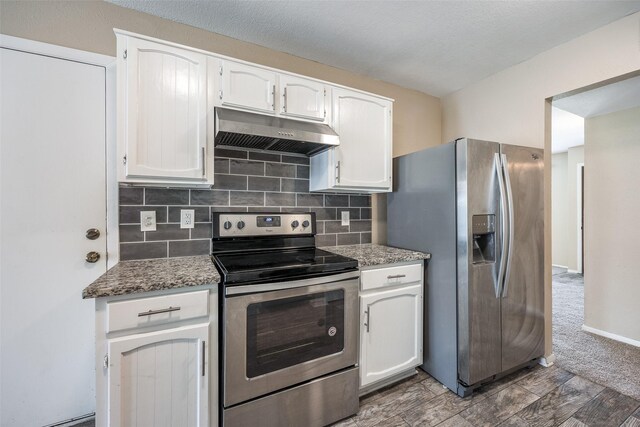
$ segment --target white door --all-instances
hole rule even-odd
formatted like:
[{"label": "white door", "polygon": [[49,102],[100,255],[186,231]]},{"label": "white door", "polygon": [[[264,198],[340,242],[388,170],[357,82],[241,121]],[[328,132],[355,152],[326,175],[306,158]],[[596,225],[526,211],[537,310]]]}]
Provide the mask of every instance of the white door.
[{"label": "white door", "polygon": [[[81,290],[106,271],[105,118],[105,68],[86,64],[2,48],[0,52],[0,128],[0,294],[2,416],[0,426],[44,425],[91,413],[95,410],[94,300],[82,300]],[[101,234],[96,240],[88,240],[84,235],[89,228],[97,228]],[[99,252],[101,258],[93,264],[84,260],[89,251]]]},{"label": "white door", "polygon": [[208,379],[209,373],[207,355],[208,324],[201,324],[109,340],[109,427],[145,427],[149,426],[202,427],[208,426]]},{"label": "white door", "polygon": [[126,67],[126,86],[120,96],[126,97],[126,110],[120,114],[125,126],[126,176],[184,180],[197,183],[206,181],[207,159],[206,146],[207,64],[205,55],[149,41],[126,37],[126,60],[121,54],[119,67]]},{"label": "white door", "polygon": [[323,83],[298,77],[286,75],[279,75],[279,91],[281,98],[280,114],[282,115],[319,121],[324,121],[326,117],[326,108],[325,104],[326,92],[325,87]]},{"label": "white door", "polygon": [[276,73],[265,69],[231,61],[222,61],[220,73],[221,75],[221,90],[219,94],[222,105],[235,107],[269,113],[275,113],[275,97]]},{"label": "white door", "polygon": [[392,139],[392,103],[387,100],[335,87],[332,92],[333,100],[333,125],[340,138],[340,145],[334,149],[337,172],[336,177],[336,187],[383,189],[389,189],[391,185]]},{"label": "white door", "polygon": [[361,296],[361,342],[360,367],[361,387],[386,378],[421,364],[422,360],[422,284],[379,292],[373,292]]}]

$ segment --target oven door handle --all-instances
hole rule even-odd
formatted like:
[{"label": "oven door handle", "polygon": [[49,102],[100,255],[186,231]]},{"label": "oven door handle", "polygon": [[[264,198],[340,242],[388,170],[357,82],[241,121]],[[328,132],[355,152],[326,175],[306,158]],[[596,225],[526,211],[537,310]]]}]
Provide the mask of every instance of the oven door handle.
[{"label": "oven door handle", "polygon": [[227,286],[225,289],[225,295],[228,296],[248,294],[299,288],[308,286],[319,285],[353,279],[359,277],[359,270],[349,272],[299,280],[282,282],[249,285]]}]

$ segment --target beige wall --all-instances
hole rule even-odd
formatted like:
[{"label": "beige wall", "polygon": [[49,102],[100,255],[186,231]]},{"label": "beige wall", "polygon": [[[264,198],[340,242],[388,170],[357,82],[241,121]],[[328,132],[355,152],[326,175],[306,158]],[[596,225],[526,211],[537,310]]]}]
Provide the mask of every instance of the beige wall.
[{"label": "beige wall", "polygon": [[[393,155],[397,156],[439,144],[441,139],[441,107],[439,98],[305,59],[163,19],[100,1],[2,1],[0,3],[0,33],[78,49],[114,56],[116,49],[116,41],[113,31],[114,27],[178,43],[317,78],[371,92],[395,99],[393,131],[394,144]],[[384,197],[374,197],[374,221],[373,238],[385,241],[386,217],[386,203]]]},{"label": "beige wall", "polygon": [[638,227],[638,214],[640,210],[640,200],[638,196],[640,145],[640,107],[586,119],[585,124],[585,315],[584,325],[640,342],[640,287],[638,283],[638,261],[640,257],[640,234]]},{"label": "beige wall", "polygon": [[579,271],[578,253],[578,249],[580,245],[578,228],[579,224],[578,217],[580,208],[578,207],[579,199],[578,194],[579,188],[577,171],[580,163],[584,164],[584,146],[579,146],[568,149],[567,170],[567,253],[566,257],[567,261],[566,265],[570,271]]},{"label": "beige wall", "polygon": [[568,152],[552,154],[552,254],[552,259],[553,265],[562,266],[567,266],[568,240],[568,202],[567,172],[568,160]]},{"label": "beige wall", "polygon": [[[479,82],[443,98],[443,142],[462,136],[545,148],[545,165],[551,165],[550,125],[551,107],[547,98],[625,74],[640,70],[640,13],[636,13],[542,53],[529,60],[491,76]],[[545,172],[545,277],[546,355],[552,355],[551,337],[551,167],[546,167]]]}]

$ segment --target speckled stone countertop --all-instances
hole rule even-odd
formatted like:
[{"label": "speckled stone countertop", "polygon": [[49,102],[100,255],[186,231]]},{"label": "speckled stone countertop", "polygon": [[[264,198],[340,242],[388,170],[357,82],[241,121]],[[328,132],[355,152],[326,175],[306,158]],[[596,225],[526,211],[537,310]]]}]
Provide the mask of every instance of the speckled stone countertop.
[{"label": "speckled stone countertop", "polygon": [[323,247],[324,250],[352,258],[357,259],[360,267],[364,267],[387,264],[420,260],[426,259],[430,259],[431,254],[381,245],[373,244],[360,244],[354,245],[328,247]]},{"label": "speckled stone countertop", "polygon": [[220,277],[209,255],[199,256],[131,261],[121,261],[82,291],[83,298],[94,298],[139,293],[167,289],[216,284],[220,281]]}]

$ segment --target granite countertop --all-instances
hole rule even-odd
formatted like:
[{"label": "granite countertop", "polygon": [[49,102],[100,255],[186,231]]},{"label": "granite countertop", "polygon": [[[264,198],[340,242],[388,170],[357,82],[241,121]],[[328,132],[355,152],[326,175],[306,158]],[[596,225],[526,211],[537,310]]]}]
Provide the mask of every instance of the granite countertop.
[{"label": "granite countertop", "polygon": [[323,247],[324,250],[334,253],[352,258],[357,259],[359,263],[359,267],[364,267],[387,264],[420,260],[430,259],[432,254],[380,245],[374,244],[360,244],[354,245],[328,247]]},{"label": "granite countertop", "polygon": [[94,298],[139,293],[160,290],[216,284],[220,281],[220,277],[209,255],[148,260],[126,261],[120,262],[83,290],[83,298]]}]

